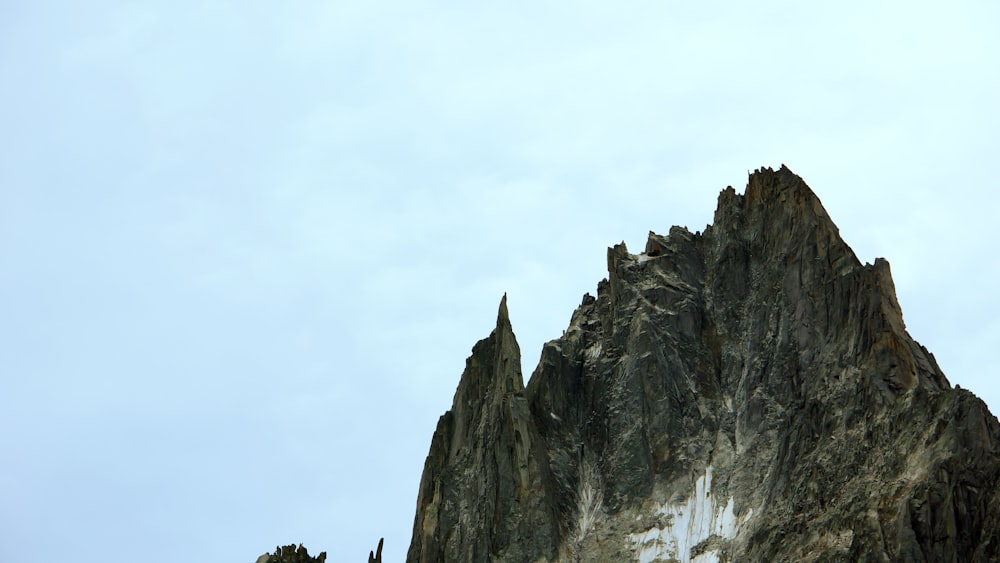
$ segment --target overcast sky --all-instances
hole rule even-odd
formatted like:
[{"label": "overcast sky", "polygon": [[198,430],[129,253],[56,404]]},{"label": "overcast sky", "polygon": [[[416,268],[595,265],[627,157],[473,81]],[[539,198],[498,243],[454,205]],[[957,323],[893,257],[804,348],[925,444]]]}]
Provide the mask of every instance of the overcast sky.
[{"label": "overcast sky", "polygon": [[560,336],[580,298],[606,276],[606,247],[623,240],[638,253],[649,230],[665,233],[676,223],[701,231],[711,220],[719,191],[731,184],[742,192],[749,170],[785,163],[812,187],[862,261],[889,258],[909,332],[934,353],[948,377],[1000,410],[995,242],[1000,144],[1000,4],[993,0],[938,2],[603,2],[302,2],[229,1],[68,2],[9,0],[0,4],[0,392],[0,559],[13,563],[183,560],[248,562],[279,544],[302,542],[334,563],[360,562],[384,535],[386,561],[402,562],[409,542],[420,474],[438,416],[448,409],[466,357],[477,340],[489,335],[504,291],[529,375],[544,341]]}]

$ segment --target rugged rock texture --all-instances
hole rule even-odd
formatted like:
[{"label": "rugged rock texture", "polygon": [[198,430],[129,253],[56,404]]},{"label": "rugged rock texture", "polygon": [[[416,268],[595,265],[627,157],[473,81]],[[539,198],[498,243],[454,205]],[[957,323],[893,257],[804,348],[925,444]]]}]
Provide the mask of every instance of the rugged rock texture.
[{"label": "rugged rock texture", "polygon": [[552,560],[555,556],[559,538],[557,526],[560,518],[551,495],[554,491],[545,446],[536,426],[525,395],[520,364],[520,351],[511,328],[505,297],[501,302],[496,328],[488,338],[477,343],[468,359],[450,411],[441,417],[434,435],[420,486],[417,517],[407,561],[430,563],[445,561],[477,562],[497,560],[516,561]]},{"label": "rugged rock texture", "polygon": [[728,188],[720,195],[714,223],[699,234],[675,226],[667,237],[651,233],[644,252],[633,256],[622,243],[608,250],[609,278],[599,284],[596,298],[586,294],[562,338],[547,343],[526,390],[522,385],[518,348],[502,301],[496,330],[473,348],[451,409],[438,423],[422,479],[408,561],[998,561],[1000,552],[1000,426],[981,401],[966,390],[952,389],[931,354],[907,334],[886,260],[861,265],[816,197],[800,178],[784,167],[752,173],[744,196]]}]

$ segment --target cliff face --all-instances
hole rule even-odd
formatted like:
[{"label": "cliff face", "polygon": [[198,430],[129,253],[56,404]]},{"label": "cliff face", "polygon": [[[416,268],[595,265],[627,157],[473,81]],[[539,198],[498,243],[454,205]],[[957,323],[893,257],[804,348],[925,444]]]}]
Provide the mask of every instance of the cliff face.
[{"label": "cliff face", "polygon": [[608,250],[609,277],[598,285],[597,298],[585,295],[562,338],[547,343],[526,390],[522,385],[518,348],[502,301],[496,331],[473,348],[451,409],[439,423],[424,470],[408,561],[994,561],[1000,559],[1000,426],[981,401],[967,391],[952,389],[930,353],[906,333],[887,261],[861,265],[817,199],[801,179],[784,167],[754,172],[743,196],[728,188],[720,195],[713,225],[700,235],[675,226],[667,237],[651,233],[644,252],[633,256],[622,243]]}]

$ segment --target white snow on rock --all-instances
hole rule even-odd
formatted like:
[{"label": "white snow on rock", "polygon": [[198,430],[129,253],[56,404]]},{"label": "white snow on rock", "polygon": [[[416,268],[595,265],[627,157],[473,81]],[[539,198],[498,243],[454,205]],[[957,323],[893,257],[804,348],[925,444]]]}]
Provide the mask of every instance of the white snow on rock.
[{"label": "white snow on rock", "polygon": [[591,360],[595,360],[601,356],[602,350],[602,345],[600,340],[593,345],[587,348],[585,352],[587,359]]},{"label": "white snow on rock", "polygon": [[720,505],[712,491],[712,476],[713,468],[709,465],[704,476],[698,478],[693,492],[684,504],[664,503],[658,506],[656,514],[661,516],[662,527],[655,526],[641,533],[630,534],[629,539],[636,545],[638,563],[652,563],[656,561],[679,561],[683,563],[717,563],[721,560],[718,550],[708,549],[692,558],[690,549],[714,536],[724,540],[734,539],[740,528],[753,514],[752,508],[739,519],[734,513],[734,498],[728,498],[724,505]]}]

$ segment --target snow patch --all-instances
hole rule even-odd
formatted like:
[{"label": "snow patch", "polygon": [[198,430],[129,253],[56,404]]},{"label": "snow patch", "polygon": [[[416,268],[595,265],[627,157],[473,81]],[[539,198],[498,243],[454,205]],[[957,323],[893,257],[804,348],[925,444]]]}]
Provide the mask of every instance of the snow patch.
[{"label": "snow patch", "polygon": [[713,468],[709,465],[704,476],[698,478],[693,492],[684,504],[664,503],[658,506],[655,515],[660,518],[660,524],[640,533],[629,534],[629,538],[637,548],[637,560],[641,563],[650,563],[663,560],[675,560],[684,563],[719,563],[720,557],[719,549],[708,549],[692,558],[691,549],[714,536],[724,541],[735,538],[740,528],[753,514],[752,508],[741,519],[734,514],[734,498],[729,496],[724,505],[720,505],[712,491]]}]

